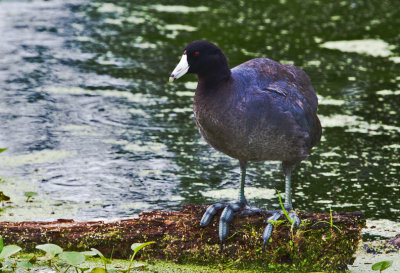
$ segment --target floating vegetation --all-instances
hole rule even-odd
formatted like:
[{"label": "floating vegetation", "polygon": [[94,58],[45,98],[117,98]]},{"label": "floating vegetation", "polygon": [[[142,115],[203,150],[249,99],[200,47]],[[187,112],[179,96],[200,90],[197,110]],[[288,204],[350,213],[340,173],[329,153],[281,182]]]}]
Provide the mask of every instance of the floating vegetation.
[{"label": "floating vegetation", "polygon": [[[274,189],[262,188],[250,187],[246,187],[245,190],[245,194],[248,199],[256,199],[254,198],[263,199],[268,199],[275,198],[276,196],[276,192]],[[224,188],[226,189],[214,190],[206,191],[202,191],[201,194],[206,197],[217,199],[232,199],[236,197],[238,193],[238,189],[228,188]]]},{"label": "floating vegetation", "polygon": [[364,40],[360,40],[338,41],[331,41],[320,44],[320,47],[330,49],[334,49],[339,50],[345,52],[364,54],[376,57],[387,57],[391,55],[392,51],[395,47],[380,39],[366,39]]},{"label": "floating vegetation", "polygon": [[0,169],[4,166],[19,166],[29,164],[40,164],[50,162],[54,162],[61,161],[69,156],[73,156],[78,153],[74,151],[58,150],[43,150],[41,151],[33,152],[33,153],[17,155],[1,156],[0,159]]},{"label": "floating vegetation", "polygon": [[180,13],[185,13],[200,12],[204,12],[209,10],[209,8],[204,6],[193,7],[178,5],[164,5],[158,4],[156,5],[151,5],[150,8],[159,12],[163,12]]}]

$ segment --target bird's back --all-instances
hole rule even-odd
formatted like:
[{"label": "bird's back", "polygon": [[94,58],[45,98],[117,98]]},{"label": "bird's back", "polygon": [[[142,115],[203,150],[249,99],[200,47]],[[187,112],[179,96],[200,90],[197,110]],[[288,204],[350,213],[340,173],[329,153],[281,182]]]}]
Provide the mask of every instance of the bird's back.
[{"label": "bird's back", "polygon": [[232,69],[232,76],[230,81],[212,90],[202,90],[200,85],[196,92],[194,106],[196,122],[205,139],[215,148],[237,159],[254,161],[269,160],[277,160],[289,162],[297,162],[307,157],[311,148],[318,142],[321,136],[321,127],[317,115],[317,98],[306,73],[294,66],[284,65],[265,58],[260,58],[248,61]]}]

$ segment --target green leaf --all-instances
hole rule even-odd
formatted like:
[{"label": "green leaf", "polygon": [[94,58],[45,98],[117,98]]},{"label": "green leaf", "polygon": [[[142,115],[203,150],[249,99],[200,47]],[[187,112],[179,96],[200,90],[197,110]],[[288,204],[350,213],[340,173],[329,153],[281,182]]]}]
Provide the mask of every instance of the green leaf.
[{"label": "green leaf", "polygon": [[280,225],[286,221],[283,220],[269,220],[268,223],[270,223],[274,225],[275,227],[279,225]]},{"label": "green leaf", "polygon": [[290,223],[292,226],[294,222],[294,220],[293,220],[289,217],[287,212],[285,208],[281,198],[280,193],[278,190],[276,190],[278,194],[279,201],[283,212],[287,219]]},{"label": "green leaf", "polygon": [[90,272],[91,273],[107,273],[107,272],[104,268],[96,267],[97,268],[93,268]]},{"label": "green leaf", "polygon": [[80,253],[84,254],[82,255],[89,256],[94,256],[98,255],[96,252],[92,251],[85,251]]},{"label": "green leaf", "polygon": [[33,267],[33,263],[32,265],[29,261],[25,260],[26,261],[22,261],[17,264],[18,267],[28,268],[32,268]]},{"label": "green leaf", "polygon": [[36,195],[38,194],[35,192],[25,192],[24,195],[29,198]]},{"label": "green leaf", "polygon": [[97,256],[101,256],[100,257],[104,263],[108,264],[112,262],[111,261],[105,257],[104,256],[100,251],[94,248],[91,248],[91,252],[92,251],[96,254],[92,256],[99,255]]},{"label": "green leaf", "polygon": [[1,191],[0,192],[0,202],[3,201],[9,201],[10,199],[10,197],[6,195]]},{"label": "green leaf", "polygon": [[1,153],[7,150],[7,148],[0,148],[0,153]]},{"label": "green leaf", "polygon": [[59,258],[63,260],[67,263],[73,266],[77,266],[84,262],[85,261],[85,257],[82,253],[78,252],[62,252],[59,256]]},{"label": "green leaf", "polygon": [[35,255],[33,256],[29,259],[29,263],[34,264],[36,264],[37,260],[37,256]]},{"label": "green leaf", "polygon": [[379,270],[380,272],[388,268],[392,265],[392,261],[383,261],[376,263],[372,265],[372,270],[377,271]]},{"label": "green leaf", "polygon": [[48,255],[50,259],[51,259],[57,255],[63,252],[63,249],[57,245],[53,244],[44,244],[36,246],[36,248],[42,250],[46,252],[46,255]]},{"label": "green leaf", "polygon": [[38,194],[35,192],[25,192],[25,196],[27,197],[26,202],[29,202],[30,198]]},{"label": "green leaf", "polygon": [[10,256],[20,251],[22,249],[19,246],[15,245],[8,245],[4,247],[1,253],[0,254],[0,260],[1,260]]},{"label": "green leaf", "polygon": [[94,256],[97,255],[104,258],[104,255],[98,250],[94,248],[90,248],[92,249],[90,250],[96,254],[92,256]]},{"label": "green leaf", "polygon": [[118,272],[124,272],[122,273],[133,271],[131,270],[136,270],[145,269],[147,266],[147,264],[141,263],[137,263],[135,264],[130,266],[130,268],[126,269],[119,269]]},{"label": "green leaf", "polygon": [[4,244],[3,243],[3,239],[1,235],[0,236],[0,254],[2,252]]},{"label": "green leaf", "polygon": [[131,245],[131,249],[136,253],[141,249],[146,246],[150,244],[152,244],[156,242],[154,241],[150,242],[144,243],[135,243]]},{"label": "green leaf", "polygon": [[143,269],[147,267],[147,264],[141,263],[134,263],[136,264],[132,265],[130,269]]}]

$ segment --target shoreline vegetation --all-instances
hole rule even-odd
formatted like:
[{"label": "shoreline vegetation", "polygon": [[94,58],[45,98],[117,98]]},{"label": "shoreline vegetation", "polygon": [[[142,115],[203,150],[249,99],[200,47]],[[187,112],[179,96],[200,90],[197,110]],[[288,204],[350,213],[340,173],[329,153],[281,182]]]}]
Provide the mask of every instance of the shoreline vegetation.
[{"label": "shoreline vegetation", "polygon": [[88,251],[92,248],[98,249],[106,257],[127,259],[132,255],[131,243],[156,241],[141,251],[140,259],[152,264],[162,260],[176,264],[194,264],[218,269],[227,268],[238,270],[258,270],[268,268],[277,272],[284,269],[299,272],[303,270],[345,270],[348,264],[352,263],[361,238],[361,231],[365,224],[364,216],[361,212],[347,213],[299,213],[302,223],[299,229],[291,229],[289,222],[285,219],[275,223],[275,229],[265,251],[263,253],[261,235],[265,226],[265,216],[259,215],[238,217],[231,225],[231,235],[226,241],[223,252],[219,252],[217,216],[209,227],[199,229],[198,223],[207,206],[186,205],[179,211],[151,211],[141,213],[138,218],[107,222],[102,221],[80,222],[64,219],[53,222],[0,222],[0,231],[7,245],[15,244],[23,248],[23,251],[35,252],[37,245],[50,243],[58,245],[67,251]]}]

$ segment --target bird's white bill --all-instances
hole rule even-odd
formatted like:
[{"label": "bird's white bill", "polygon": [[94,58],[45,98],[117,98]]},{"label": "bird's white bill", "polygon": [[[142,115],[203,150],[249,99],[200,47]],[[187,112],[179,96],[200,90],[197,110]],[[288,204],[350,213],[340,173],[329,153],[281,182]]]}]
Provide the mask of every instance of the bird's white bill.
[{"label": "bird's white bill", "polygon": [[185,54],[183,54],[181,59],[180,61],[173,71],[169,79],[169,82],[172,82],[187,73],[188,69],[189,69],[189,65],[187,61],[187,55]]}]

